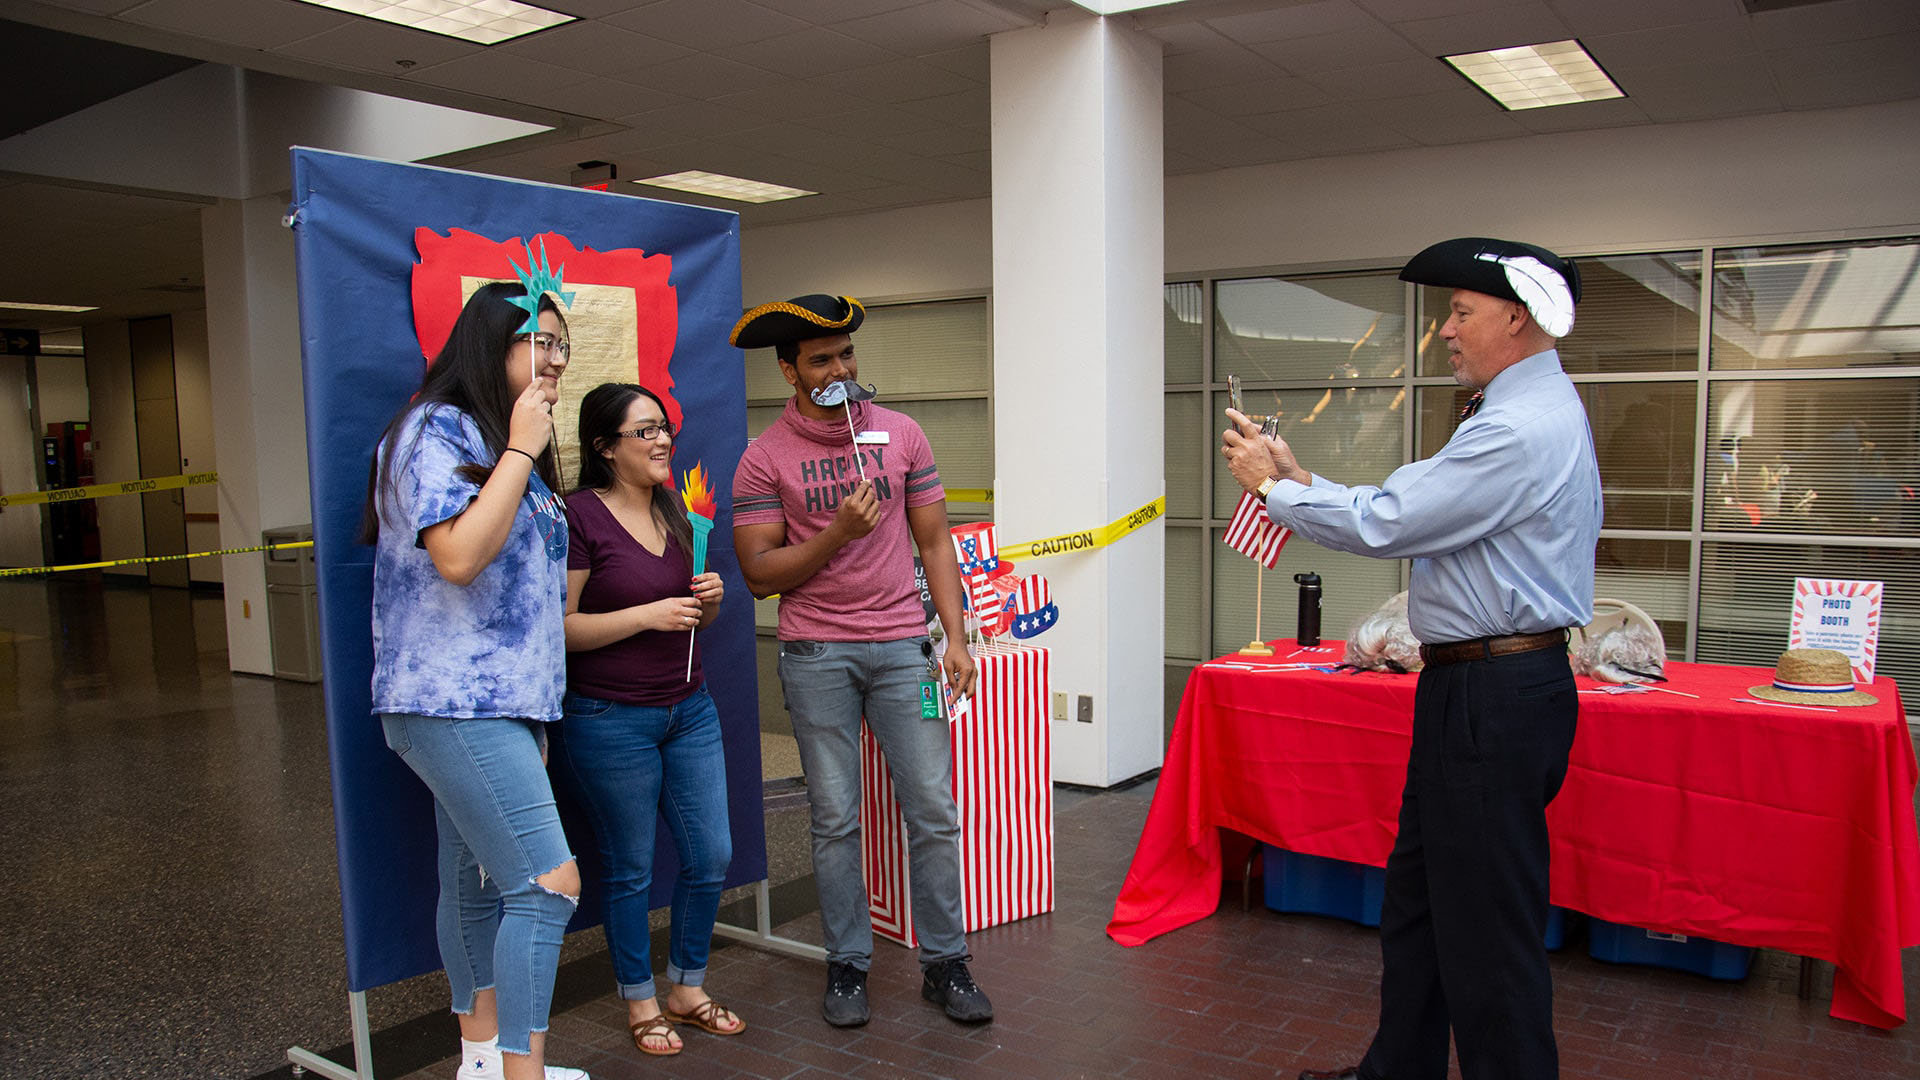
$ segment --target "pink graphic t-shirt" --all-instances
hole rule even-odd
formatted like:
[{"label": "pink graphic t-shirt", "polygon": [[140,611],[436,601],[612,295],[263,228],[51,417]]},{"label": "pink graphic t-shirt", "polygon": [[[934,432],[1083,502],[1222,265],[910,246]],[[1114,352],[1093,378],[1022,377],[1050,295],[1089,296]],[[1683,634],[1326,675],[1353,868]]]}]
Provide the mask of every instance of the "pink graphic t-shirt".
[{"label": "pink graphic t-shirt", "polygon": [[[867,478],[873,483],[882,516],[872,532],[838,550],[812,578],[780,595],[778,632],[781,640],[892,641],[924,635],[927,622],[916,586],[913,565],[916,549],[905,511],[944,500],[945,495],[926,436],[912,417],[866,402],[852,403],[852,425]],[[802,543],[823,531],[833,520],[841,502],[860,483],[844,409],[831,422],[808,419],[790,399],[781,417],[743,454],[732,483],[734,525],[784,523],[788,546]]]}]

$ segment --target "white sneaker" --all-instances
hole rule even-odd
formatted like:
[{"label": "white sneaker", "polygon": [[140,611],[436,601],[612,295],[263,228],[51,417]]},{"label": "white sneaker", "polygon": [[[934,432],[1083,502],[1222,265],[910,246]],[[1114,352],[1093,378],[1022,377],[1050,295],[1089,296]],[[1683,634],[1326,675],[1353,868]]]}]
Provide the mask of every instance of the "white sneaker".
[{"label": "white sneaker", "polygon": [[[490,1040],[485,1043],[469,1043],[462,1039],[463,1047],[462,1063],[456,1075],[456,1080],[502,1080],[501,1053],[497,1047],[497,1040]],[[546,1066],[544,1070],[545,1080],[590,1080],[589,1074],[584,1070],[568,1067]]]}]

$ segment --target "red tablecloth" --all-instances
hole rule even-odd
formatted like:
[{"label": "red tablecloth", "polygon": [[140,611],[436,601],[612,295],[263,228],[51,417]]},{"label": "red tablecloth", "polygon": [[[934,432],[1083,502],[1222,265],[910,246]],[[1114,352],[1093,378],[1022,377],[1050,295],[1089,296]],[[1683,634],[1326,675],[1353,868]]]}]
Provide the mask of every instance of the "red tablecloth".
[{"label": "red tablecloth", "polygon": [[[1885,1028],[1906,1019],[1900,948],[1920,944],[1920,851],[1914,811],[1916,763],[1897,688],[1885,677],[1866,687],[1880,704],[1825,712],[1734,702],[1771,678],[1769,669],[1669,663],[1667,688],[1697,695],[1583,693],[1567,782],[1550,809],[1552,902],[1608,921],[1821,958],[1837,965],[1831,1015]],[[1187,684],[1162,777],[1107,933],[1122,945],[1136,945],[1212,914],[1220,896],[1222,827],[1290,851],[1382,866],[1391,848],[1410,745],[1415,675],[1248,670],[1262,662],[1231,656],[1196,667]],[[1326,652],[1296,656],[1293,641],[1278,641],[1274,663],[1339,659],[1341,643],[1325,642]],[[1581,678],[1582,691],[1603,685]]]}]

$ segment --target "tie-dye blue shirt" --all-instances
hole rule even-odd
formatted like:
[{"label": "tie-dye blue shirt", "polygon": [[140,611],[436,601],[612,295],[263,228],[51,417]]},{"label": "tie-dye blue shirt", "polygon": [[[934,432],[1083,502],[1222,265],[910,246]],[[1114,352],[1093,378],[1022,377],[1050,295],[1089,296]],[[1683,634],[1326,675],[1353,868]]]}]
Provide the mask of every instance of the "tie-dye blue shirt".
[{"label": "tie-dye blue shirt", "polygon": [[509,536],[497,556],[465,587],[442,578],[420,540],[421,531],[462,514],[480,488],[455,472],[462,464],[486,464],[494,460],[474,422],[460,409],[440,404],[412,411],[382,453],[394,453],[390,487],[379,502],[382,523],[376,550],[373,591],[373,711],[448,717],[521,717],[544,721],[559,720],[566,670],[563,627],[568,539],[561,505],[536,471],[531,477]]}]

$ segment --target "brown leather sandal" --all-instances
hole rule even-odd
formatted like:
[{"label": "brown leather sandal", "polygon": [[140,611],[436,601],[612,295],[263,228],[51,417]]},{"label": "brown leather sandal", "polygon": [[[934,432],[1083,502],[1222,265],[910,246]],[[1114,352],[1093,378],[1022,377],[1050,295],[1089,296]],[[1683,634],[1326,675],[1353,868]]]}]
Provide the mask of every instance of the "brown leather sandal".
[{"label": "brown leather sandal", "polygon": [[657,1049],[646,1044],[645,1040],[649,1038],[660,1038],[664,1043],[666,1038],[674,1033],[674,1025],[672,1019],[664,1013],[630,1025],[630,1030],[636,1049],[651,1056],[672,1056],[681,1053],[684,1047],[668,1043],[663,1049]]},{"label": "brown leather sandal", "polygon": [[[688,1012],[680,1013],[663,1007],[663,1015],[675,1022],[693,1025],[708,1033],[724,1036],[736,1035],[745,1031],[747,1026],[739,1016],[712,999],[708,999]],[[721,1018],[732,1019],[737,1026],[729,1028],[719,1027],[714,1021]]]}]

